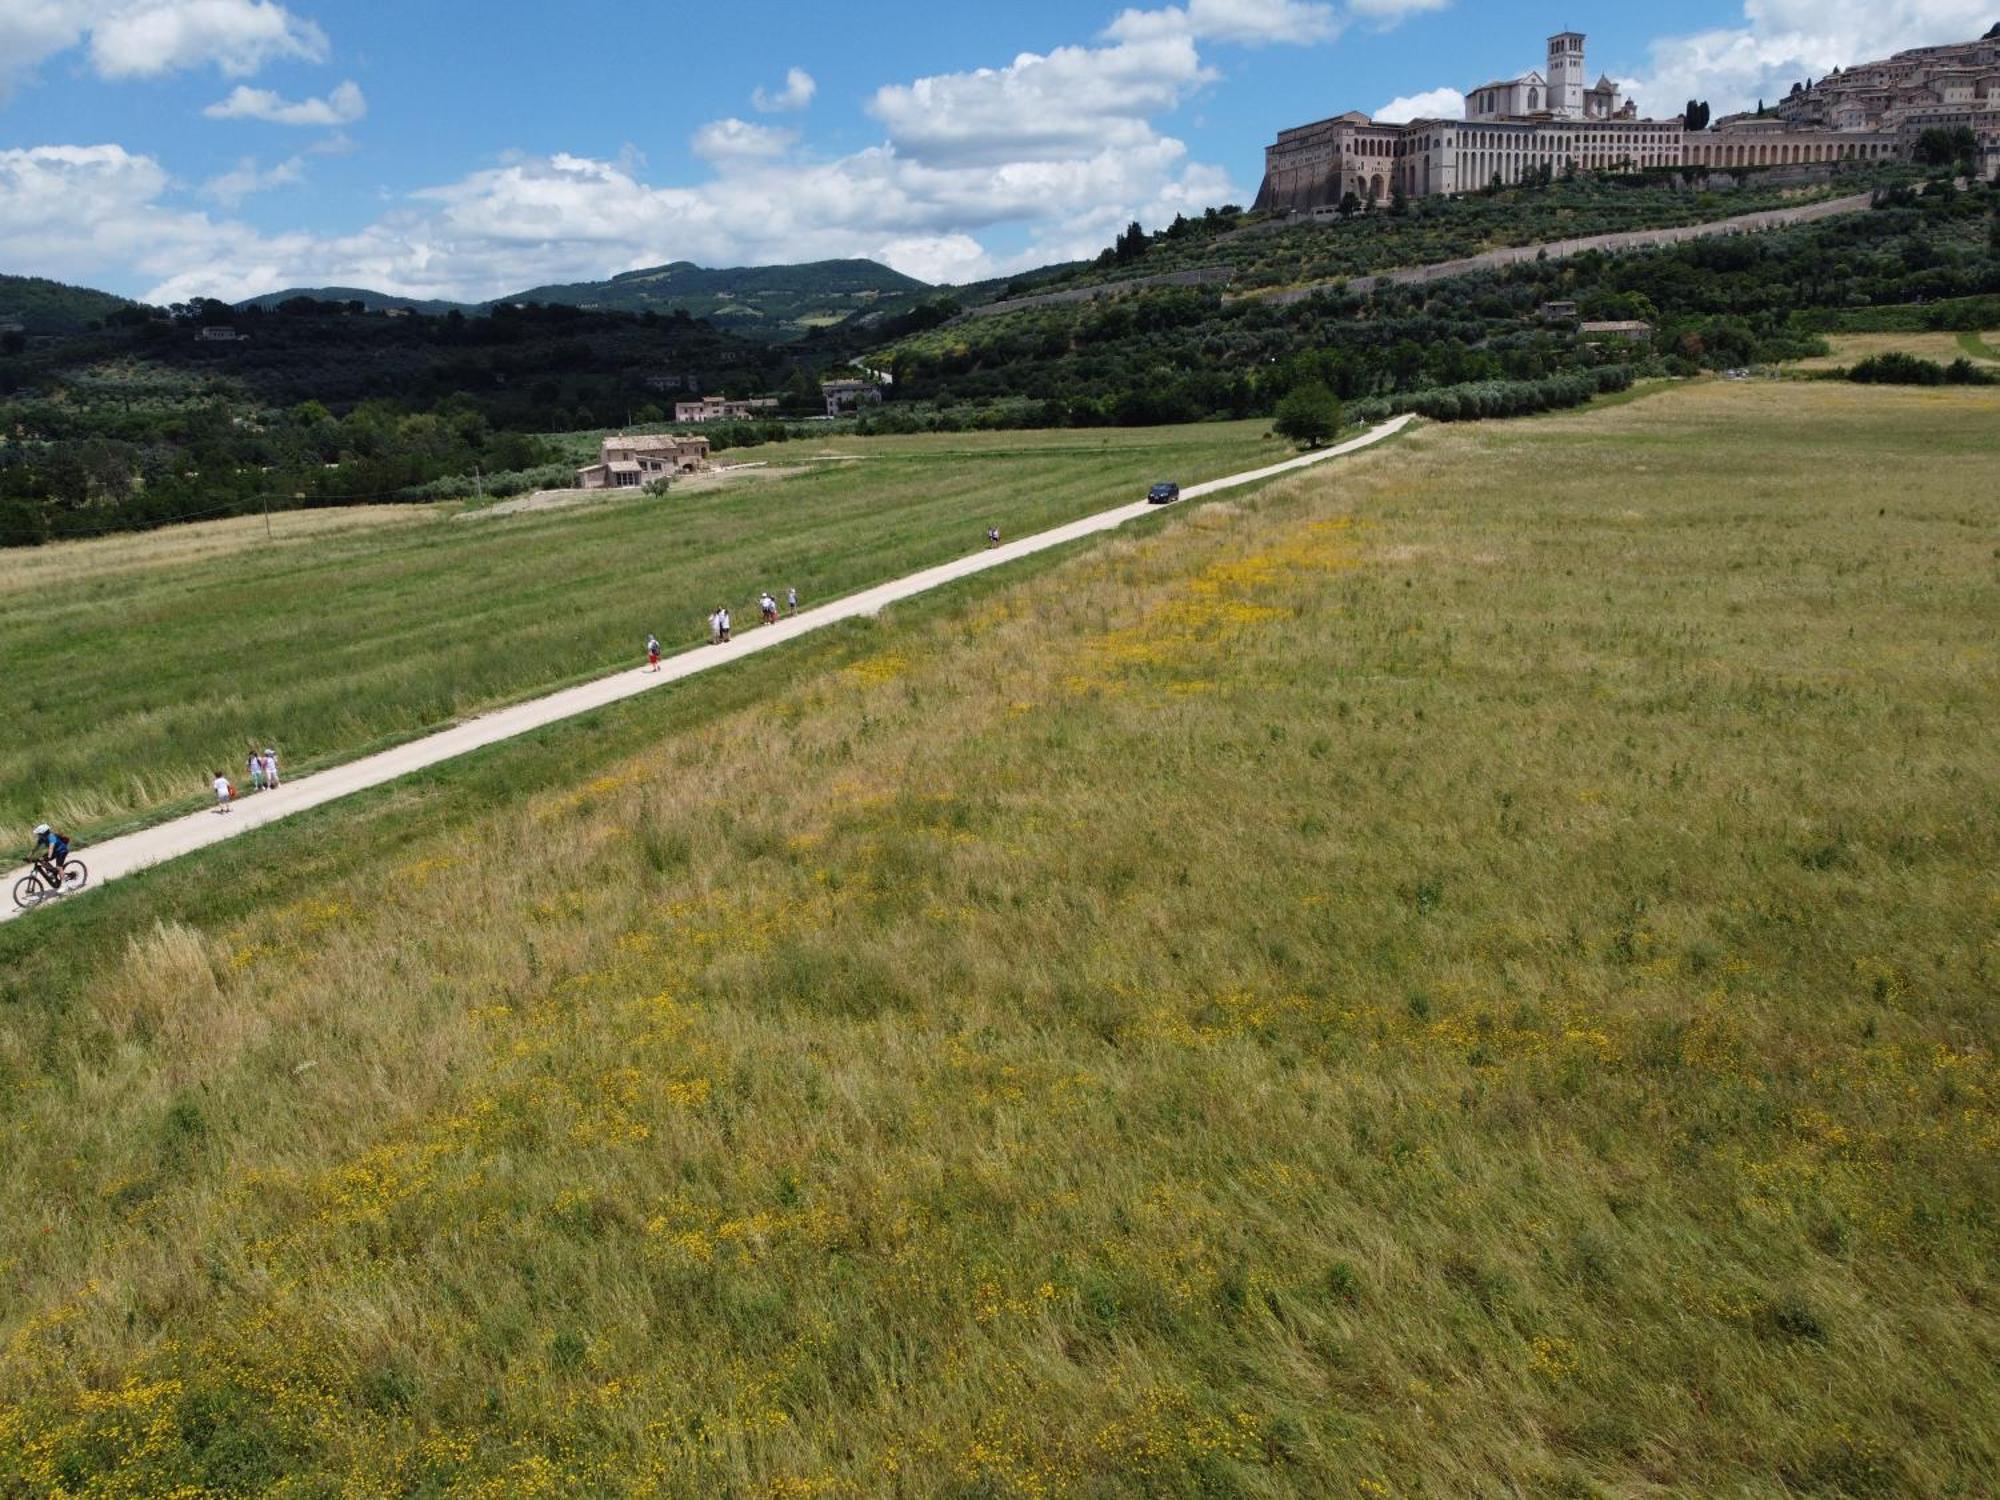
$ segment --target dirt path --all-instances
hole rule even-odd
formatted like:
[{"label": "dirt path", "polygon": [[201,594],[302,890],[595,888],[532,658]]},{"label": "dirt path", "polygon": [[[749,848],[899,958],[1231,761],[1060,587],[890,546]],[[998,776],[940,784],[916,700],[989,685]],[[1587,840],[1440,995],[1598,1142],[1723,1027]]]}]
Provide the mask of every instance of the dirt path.
[{"label": "dirt path", "polygon": [[[281,788],[244,799],[227,815],[207,810],[77,850],[90,870],[91,889],[428,767],[702,673],[848,619],[873,615],[890,605],[956,581],[1159,512],[1143,500],[942,564],[800,613],[771,626],[750,627],[728,646],[699,648],[668,658],[657,675],[633,669],[486,714],[409,743],[286,783]],[[1342,445],[1242,474],[1188,487],[1182,497],[1191,500],[1254,483],[1364,449],[1400,432],[1414,419],[1404,415]],[[22,915],[7,902],[0,922]]]}]

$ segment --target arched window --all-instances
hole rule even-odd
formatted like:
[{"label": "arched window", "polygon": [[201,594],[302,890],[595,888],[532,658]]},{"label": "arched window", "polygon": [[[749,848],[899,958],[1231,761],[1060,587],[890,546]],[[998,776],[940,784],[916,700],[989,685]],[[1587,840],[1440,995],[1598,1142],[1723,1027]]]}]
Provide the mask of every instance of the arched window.
[{"label": "arched window", "polygon": [[1540,108],[1539,91],[1531,87],[1528,93],[1528,113],[1534,113]]}]

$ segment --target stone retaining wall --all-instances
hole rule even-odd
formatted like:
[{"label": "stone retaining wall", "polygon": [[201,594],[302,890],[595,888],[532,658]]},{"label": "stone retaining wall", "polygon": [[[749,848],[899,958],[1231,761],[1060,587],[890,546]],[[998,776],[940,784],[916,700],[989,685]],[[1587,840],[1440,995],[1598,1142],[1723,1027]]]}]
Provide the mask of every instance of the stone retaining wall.
[{"label": "stone retaining wall", "polygon": [[1559,260],[1595,251],[1614,252],[1663,247],[1711,237],[1770,231],[1869,210],[1873,194],[1864,194],[1786,209],[1768,210],[1713,222],[1663,229],[1625,232],[1495,250],[1457,260],[1318,283],[1303,287],[1242,293],[1243,297],[1288,306],[1328,291],[1343,290],[1362,296],[1389,285],[1417,285],[1539,260]]}]

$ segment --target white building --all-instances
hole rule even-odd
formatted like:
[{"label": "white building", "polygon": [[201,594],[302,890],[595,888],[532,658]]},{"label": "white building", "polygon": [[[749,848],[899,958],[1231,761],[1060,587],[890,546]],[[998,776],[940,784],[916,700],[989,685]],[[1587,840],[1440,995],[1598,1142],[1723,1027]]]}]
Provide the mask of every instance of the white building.
[{"label": "white building", "polygon": [[1592,85],[1586,84],[1586,35],[1567,31],[1549,39],[1546,73],[1531,71],[1513,79],[1485,83],[1466,92],[1465,120],[1471,122],[1542,117],[1558,121],[1609,120],[1619,118],[1636,118],[1636,106],[1620,101],[1617,85],[1606,75]]}]

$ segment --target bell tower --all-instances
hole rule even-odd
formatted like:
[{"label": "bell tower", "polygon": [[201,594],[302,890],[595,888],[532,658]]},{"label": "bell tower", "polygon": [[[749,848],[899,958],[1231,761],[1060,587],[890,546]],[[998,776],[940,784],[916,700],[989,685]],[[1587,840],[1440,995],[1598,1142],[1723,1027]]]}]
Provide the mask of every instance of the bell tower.
[{"label": "bell tower", "polygon": [[1585,71],[1585,37],[1582,33],[1566,32],[1550,38],[1548,44],[1548,110],[1559,118],[1580,118],[1584,115]]}]

